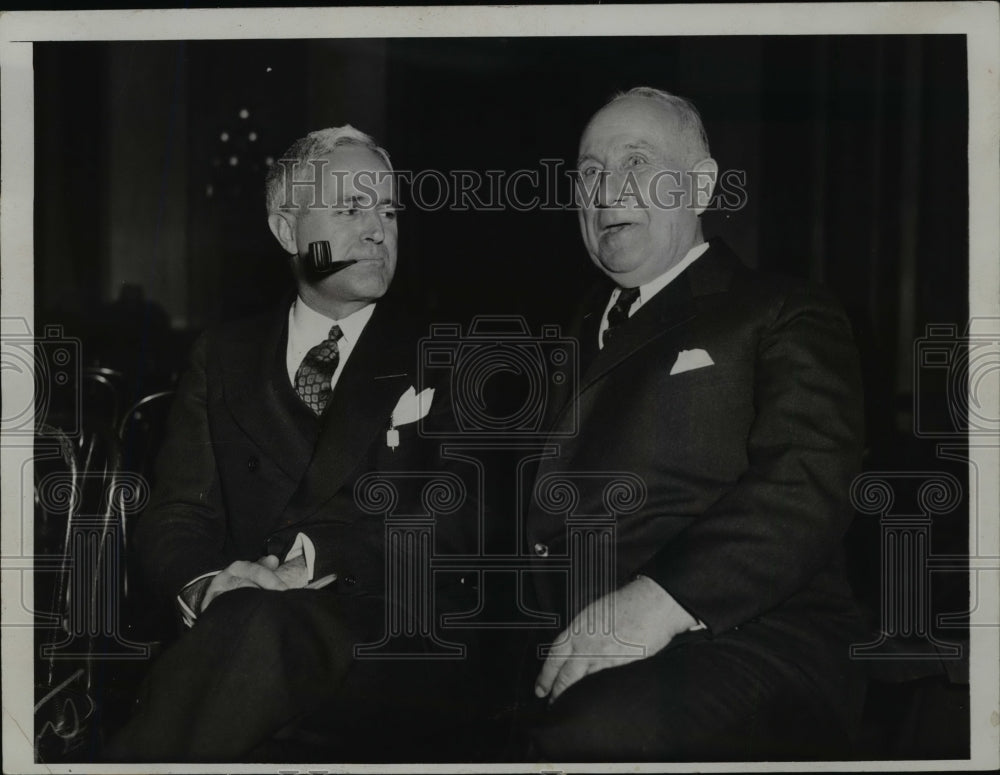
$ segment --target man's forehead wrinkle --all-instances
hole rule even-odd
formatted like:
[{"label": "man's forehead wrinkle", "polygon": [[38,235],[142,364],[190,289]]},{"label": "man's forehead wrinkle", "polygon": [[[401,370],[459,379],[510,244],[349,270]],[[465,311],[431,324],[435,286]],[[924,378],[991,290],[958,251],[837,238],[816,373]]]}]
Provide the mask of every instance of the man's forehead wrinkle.
[{"label": "man's forehead wrinkle", "polygon": [[330,173],[330,181],[337,191],[342,189],[346,194],[360,190],[367,191],[373,189],[392,189],[394,185],[393,173],[388,170],[369,170],[337,170]]},{"label": "man's forehead wrinkle", "polygon": [[663,152],[662,148],[655,144],[644,140],[636,140],[631,142],[625,143],[622,147],[623,150],[631,151],[632,150],[642,150],[651,151],[659,154]]},{"label": "man's forehead wrinkle", "polygon": [[366,182],[379,183],[390,180],[393,176],[393,172],[385,168],[366,169],[328,169],[327,173],[331,179],[349,181],[358,178]]},{"label": "man's forehead wrinkle", "polygon": [[601,150],[593,149],[593,143],[589,143],[578,159],[578,165],[588,160],[595,160],[600,161],[602,156],[613,156],[624,153],[638,150],[650,152],[658,156],[664,156],[667,152],[665,148],[654,142],[636,137],[633,132],[616,136],[601,144]]},{"label": "man's forehead wrinkle", "polygon": [[677,110],[645,98],[630,98],[612,103],[594,117],[583,133],[586,137],[597,127],[601,127],[604,132],[614,132],[614,136],[636,132],[636,122],[644,124],[648,121],[650,126],[655,126],[668,137],[682,133],[684,121],[681,113]]}]

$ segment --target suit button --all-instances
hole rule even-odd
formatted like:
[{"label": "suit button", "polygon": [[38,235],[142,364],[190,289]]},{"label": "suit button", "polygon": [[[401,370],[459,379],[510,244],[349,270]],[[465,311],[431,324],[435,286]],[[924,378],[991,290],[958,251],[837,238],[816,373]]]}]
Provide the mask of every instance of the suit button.
[{"label": "suit button", "polygon": [[356,576],[349,575],[344,578],[344,582],[348,585],[354,586],[357,582]]},{"label": "suit button", "polygon": [[254,472],[258,469],[259,462],[258,458],[255,456],[250,456],[247,461],[247,467],[250,472]]},{"label": "suit button", "polygon": [[549,554],[549,549],[547,545],[539,542],[535,543],[533,548],[536,555],[540,557],[547,557]]}]

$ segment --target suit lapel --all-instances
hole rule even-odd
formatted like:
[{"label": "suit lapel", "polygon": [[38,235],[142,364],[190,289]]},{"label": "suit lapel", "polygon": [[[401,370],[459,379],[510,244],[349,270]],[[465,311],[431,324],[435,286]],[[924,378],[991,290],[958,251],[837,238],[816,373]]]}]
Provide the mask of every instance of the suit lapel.
[{"label": "suit lapel", "polygon": [[687,273],[683,273],[634,314],[598,352],[581,378],[580,392],[584,391],[621,363],[672,329],[693,318],[695,311]]},{"label": "suit lapel", "polygon": [[220,337],[219,357],[225,401],[237,424],[290,478],[297,481],[305,469],[312,451],[312,440],[303,436],[298,424],[280,394],[276,380],[284,376],[283,357],[286,349],[288,308],[286,303],[272,314],[252,321],[237,331],[232,330]]},{"label": "suit lapel", "polygon": [[[593,352],[593,357],[585,363],[576,396],[573,400],[579,403],[579,397],[619,365],[642,352],[644,348],[669,332],[697,317],[697,298],[728,290],[734,273],[741,265],[726,245],[719,240],[711,240],[709,249],[685,271],[636,311],[604,348],[597,349],[597,334],[610,293],[610,288],[590,297],[588,313],[583,316],[579,332],[581,353]],[[556,435],[567,420],[572,401],[563,405],[550,429]]]},{"label": "suit lapel", "polygon": [[416,328],[384,301],[379,304],[351,354],[338,381],[329,405],[323,415],[320,435],[312,458],[283,518],[283,524],[289,525],[307,518],[340,491],[346,479],[366,456],[376,437],[387,429],[391,413],[401,395],[415,380],[412,368],[416,351]]},{"label": "suit lapel", "polygon": [[585,373],[599,352],[598,341],[598,335],[604,312],[614,286],[609,283],[601,283],[589,298],[585,307],[586,311],[576,329],[580,347],[581,367],[581,375]]}]

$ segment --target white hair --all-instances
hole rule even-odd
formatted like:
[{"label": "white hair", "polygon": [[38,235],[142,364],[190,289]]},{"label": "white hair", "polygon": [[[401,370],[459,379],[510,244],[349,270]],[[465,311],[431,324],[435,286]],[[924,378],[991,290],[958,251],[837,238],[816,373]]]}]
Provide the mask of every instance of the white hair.
[{"label": "white hair", "polygon": [[689,158],[684,160],[693,164],[710,156],[709,141],[701,117],[696,107],[688,100],[660,89],[643,86],[616,93],[605,105],[605,107],[621,99],[636,97],[651,99],[671,109],[676,116],[680,133],[685,136]]},{"label": "white hair", "polygon": [[292,181],[307,180],[306,171],[310,166],[310,162],[330,153],[337,147],[351,145],[367,148],[379,156],[391,171],[392,167],[388,152],[383,148],[369,135],[347,124],[340,127],[330,127],[314,131],[294,142],[279,159],[279,163],[272,165],[267,174],[265,184],[267,208],[269,215],[283,208],[287,184],[285,176],[288,169],[292,169]]}]

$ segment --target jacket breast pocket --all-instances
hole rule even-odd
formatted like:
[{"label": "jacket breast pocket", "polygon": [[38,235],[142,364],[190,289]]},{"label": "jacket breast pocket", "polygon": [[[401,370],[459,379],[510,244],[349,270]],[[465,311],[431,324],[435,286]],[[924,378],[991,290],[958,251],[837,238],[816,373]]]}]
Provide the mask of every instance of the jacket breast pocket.
[{"label": "jacket breast pocket", "polygon": [[671,450],[680,465],[717,472],[730,472],[742,466],[745,456],[746,438],[754,417],[752,380],[735,370],[713,366],[662,377],[659,381],[658,416],[652,427],[658,428],[660,434],[672,440]]}]

